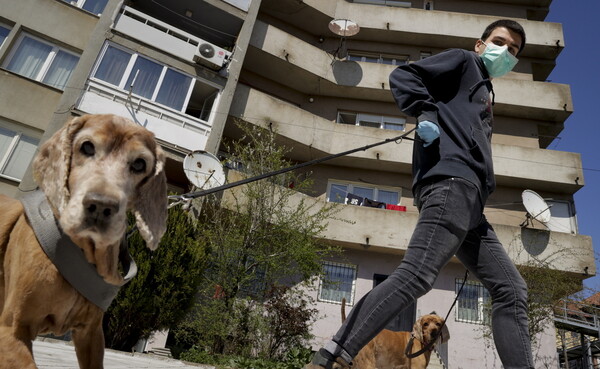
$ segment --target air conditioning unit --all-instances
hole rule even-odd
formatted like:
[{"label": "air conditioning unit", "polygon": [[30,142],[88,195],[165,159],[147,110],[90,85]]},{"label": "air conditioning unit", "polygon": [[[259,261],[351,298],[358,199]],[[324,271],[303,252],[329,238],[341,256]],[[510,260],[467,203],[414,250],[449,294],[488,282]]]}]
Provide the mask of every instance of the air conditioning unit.
[{"label": "air conditioning unit", "polygon": [[219,69],[228,61],[231,55],[231,52],[205,41],[199,42],[199,44],[193,57],[193,61],[199,64],[202,64],[211,68]]}]

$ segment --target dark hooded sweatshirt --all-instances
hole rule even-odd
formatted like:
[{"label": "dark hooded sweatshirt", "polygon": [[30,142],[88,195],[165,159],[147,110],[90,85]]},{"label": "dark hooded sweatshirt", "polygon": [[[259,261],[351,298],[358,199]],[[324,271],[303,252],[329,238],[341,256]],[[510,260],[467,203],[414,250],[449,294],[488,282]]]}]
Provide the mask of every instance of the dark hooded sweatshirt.
[{"label": "dark hooded sweatshirt", "polygon": [[495,182],[491,150],[491,139],[493,118],[490,98],[493,94],[492,85],[484,65],[479,55],[474,52],[460,49],[452,49],[416,62],[398,67],[390,74],[390,87],[397,104],[403,112],[410,116],[417,117],[418,123],[427,120],[437,124],[440,129],[440,137],[425,148],[422,140],[415,141],[413,152],[413,190],[422,182],[441,177],[458,177],[466,179],[479,187],[483,205],[495,188]]}]

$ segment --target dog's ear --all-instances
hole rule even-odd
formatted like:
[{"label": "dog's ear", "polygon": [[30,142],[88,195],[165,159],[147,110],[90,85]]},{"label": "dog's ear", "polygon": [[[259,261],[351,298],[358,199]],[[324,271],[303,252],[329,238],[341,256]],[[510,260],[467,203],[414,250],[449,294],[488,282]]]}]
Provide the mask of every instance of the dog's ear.
[{"label": "dog's ear", "polygon": [[441,344],[443,344],[449,341],[450,337],[449,329],[448,329],[447,325],[444,324],[442,328],[441,334],[439,338]]},{"label": "dog's ear", "polygon": [[423,321],[423,317],[420,317],[415,323],[413,326],[413,330],[412,333],[414,337],[420,341],[424,340],[423,339],[423,327],[422,329]]},{"label": "dog's ear", "polygon": [[143,184],[139,187],[135,203],[134,213],[138,229],[148,248],[155,250],[158,246],[160,240],[166,230],[167,210],[167,192],[166,177],[164,169],[165,161],[165,154],[157,143],[154,150],[156,159],[153,172],[148,176]]},{"label": "dog's ear", "polygon": [[32,164],[33,177],[36,182],[44,192],[49,201],[59,213],[63,212],[69,200],[70,196],[68,185],[73,147],[73,139],[75,135],[84,125],[89,116],[82,116],[73,119],[67,123],[47,140],[40,148]]}]

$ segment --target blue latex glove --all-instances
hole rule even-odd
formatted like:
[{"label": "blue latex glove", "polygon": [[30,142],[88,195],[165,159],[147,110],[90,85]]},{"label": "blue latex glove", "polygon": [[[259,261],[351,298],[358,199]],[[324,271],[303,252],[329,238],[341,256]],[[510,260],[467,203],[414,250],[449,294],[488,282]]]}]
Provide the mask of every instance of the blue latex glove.
[{"label": "blue latex glove", "polygon": [[440,136],[439,127],[435,123],[428,121],[422,121],[418,123],[416,131],[419,136],[425,143],[423,146],[425,147],[429,146],[432,142]]}]

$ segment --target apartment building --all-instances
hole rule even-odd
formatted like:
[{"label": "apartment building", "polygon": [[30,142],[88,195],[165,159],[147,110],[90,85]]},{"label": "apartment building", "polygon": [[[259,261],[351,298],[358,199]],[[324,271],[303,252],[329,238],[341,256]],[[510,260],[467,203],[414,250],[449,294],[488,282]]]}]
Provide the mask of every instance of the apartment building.
[{"label": "apartment building", "polygon": [[[0,0],[0,193],[16,196],[34,187],[28,167],[38,145],[74,115],[109,112],[129,117],[153,131],[167,153],[167,173],[172,190],[185,191],[189,186],[180,164],[186,154],[195,149],[218,153],[222,137],[237,137],[236,120],[277,130],[279,141],[292,149],[290,159],[301,162],[367,145],[400,135],[415,126],[415,119],[403,115],[395,105],[389,89],[388,76],[395,67],[453,48],[471,49],[484,28],[498,18],[515,18],[525,27],[528,42],[513,73],[493,81],[495,91],[493,152],[498,189],[489,199],[485,213],[515,263],[526,263],[533,258],[546,261],[555,269],[584,279],[596,273],[591,238],[578,233],[572,195],[585,184],[579,154],[547,149],[573,110],[569,86],[545,82],[565,44],[561,24],[544,22],[551,0],[438,0],[434,1],[358,0]],[[325,238],[346,250],[342,257],[323,264],[329,279],[319,282],[315,296],[322,318],[314,325],[315,347],[328,340],[340,325],[340,301],[345,297],[350,306],[395,269],[400,262],[418,218],[411,191],[412,143],[406,140],[355,153],[310,168],[316,184],[309,195],[323,201],[346,202],[346,198],[366,198],[383,204],[387,209],[343,204],[339,219],[330,221]],[[476,280],[470,279],[447,323],[453,338],[439,349],[441,361],[450,368],[501,368],[493,347],[480,337],[488,294]],[[392,322],[390,329],[408,329],[416,316],[434,311],[444,315],[450,307],[464,276],[464,268],[454,260],[442,272],[432,291]],[[539,223],[521,226],[527,215],[520,196],[526,188],[537,192],[551,204],[552,220],[544,226]],[[548,328],[536,348],[540,368],[546,363],[557,365],[553,326]],[[352,36],[332,32],[331,21],[338,19],[359,26]]]}]

